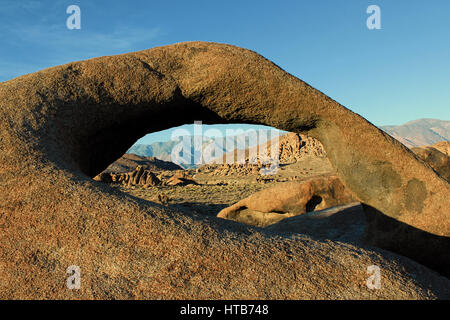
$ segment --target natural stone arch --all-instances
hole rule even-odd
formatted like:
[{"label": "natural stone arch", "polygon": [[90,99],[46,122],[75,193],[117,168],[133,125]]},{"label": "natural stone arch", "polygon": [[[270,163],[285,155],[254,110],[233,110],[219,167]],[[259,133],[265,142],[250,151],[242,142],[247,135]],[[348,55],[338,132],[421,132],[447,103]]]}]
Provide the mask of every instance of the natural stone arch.
[{"label": "natural stone arch", "polygon": [[[198,238],[199,234],[211,232],[212,238],[229,240],[227,230],[220,236],[214,226],[223,224],[232,229],[246,232],[244,227],[216,221],[209,227],[156,206],[137,204],[124,195],[116,195],[86,180],[86,176],[93,177],[122,154],[143,134],[198,120],[208,123],[259,123],[294,132],[305,132],[321,141],[331,162],[347,186],[364,202],[371,226],[368,231],[368,239],[377,245],[392,249],[438,269],[449,265],[448,252],[449,219],[447,215],[449,184],[398,142],[362,118],[254,52],[228,45],[195,42],[184,43],[116,56],[98,58],[48,69],[0,84],[1,122],[2,127],[0,160],[3,188],[10,191],[1,202],[8,208],[21,213],[10,217],[23,219],[25,207],[42,217],[44,207],[53,212],[53,219],[59,220],[68,203],[86,213],[85,219],[97,227],[84,229],[78,226],[76,231],[104,230],[89,218],[100,214],[112,227],[111,213],[102,213],[101,203],[117,214],[118,222],[123,221],[127,233],[136,232],[136,226],[121,220],[132,208],[138,212],[144,211],[160,218],[145,222],[147,237],[167,244],[170,237],[179,245],[182,238],[186,241],[207,241]],[[259,240],[260,234],[246,238],[249,243],[257,242],[263,252],[274,250],[280,255],[285,249],[271,249],[267,240]],[[98,242],[103,244],[120,243],[130,250],[131,244],[117,235],[105,238]],[[30,216],[30,221],[44,234],[51,231]],[[166,237],[151,229],[167,224]],[[284,292],[284,297],[301,297],[298,290]],[[77,237],[76,243],[81,247],[95,245]],[[175,225],[177,221],[192,232],[191,237]],[[34,255],[32,261],[49,260],[53,257]],[[210,287],[210,296],[216,296],[220,290]],[[389,219],[389,229],[378,224]],[[337,272],[328,278],[339,282]],[[128,285],[111,285],[116,291]],[[13,190],[29,201],[25,204]],[[176,296],[176,293],[160,294],[166,297]],[[265,293],[267,297],[277,297],[275,293]],[[70,196],[79,197],[80,205]],[[197,253],[199,257],[205,258],[205,253]],[[66,241],[73,236],[63,235]],[[146,237],[136,236],[140,242]],[[152,286],[152,294],[159,291]],[[284,282],[289,277],[283,272]],[[211,254],[214,249],[204,249]],[[56,268],[59,260],[54,257]],[[73,213],[73,219],[80,219]],[[130,219],[140,219],[133,215]]]}]

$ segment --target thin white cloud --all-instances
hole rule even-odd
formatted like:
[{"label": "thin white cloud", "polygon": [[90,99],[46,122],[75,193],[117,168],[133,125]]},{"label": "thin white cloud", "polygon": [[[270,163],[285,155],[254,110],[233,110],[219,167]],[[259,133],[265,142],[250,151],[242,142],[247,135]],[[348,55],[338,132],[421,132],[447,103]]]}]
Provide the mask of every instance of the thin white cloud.
[{"label": "thin white cloud", "polygon": [[3,12],[5,12],[12,13],[12,12],[21,10],[34,11],[42,7],[42,2],[37,1],[33,0],[19,0],[21,1],[13,0],[3,0],[1,3],[1,7]]},{"label": "thin white cloud", "polygon": [[[117,26],[108,31],[90,30],[86,27],[79,30],[67,30],[64,20],[59,24],[47,24],[42,20],[32,24],[16,24],[4,25],[0,38],[1,48],[0,53],[2,57],[0,65],[0,82],[11,78],[48,67],[73,61],[86,59],[99,56],[111,55],[146,49],[152,47],[155,39],[162,35],[160,27],[145,28],[139,27],[133,28],[122,26]],[[22,59],[17,59],[5,50],[18,46],[22,48],[29,48],[33,50],[38,50],[38,59],[33,53],[21,52]]]},{"label": "thin white cloud", "polygon": [[[68,30],[66,26],[66,20],[68,16],[63,8],[71,1],[57,0],[51,2],[31,0],[0,0],[0,82],[27,73],[34,72],[43,68],[78,60],[86,59],[99,56],[110,55],[140,50],[153,47],[155,39],[164,34],[158,26],[147,27],[140,25],[132,27],[113,23],[108,28],[89,25],[88,21],[82,20],[81,30]],[[94,10],[95,3],[88,2],[81,8],[92,7],[88,10]]]},{"label": "thin white cloud", "polygon": [[64,49],[72,51],[75,49],[78,51],[96,52],[101,52],[121,50],[127,50],[145,43],[149,44],[162,33],[159,27],[154,27],[150,29],[119,27],[107,32],[90,31],[82,28],[81,30],[69,30],[60,24],[55,24],[51,25],[47,25],[11,27],[4,31],[10,33],[9,41],[20,42],[24,43],[45,45],[48,50],[54,49],[59,51]]}]

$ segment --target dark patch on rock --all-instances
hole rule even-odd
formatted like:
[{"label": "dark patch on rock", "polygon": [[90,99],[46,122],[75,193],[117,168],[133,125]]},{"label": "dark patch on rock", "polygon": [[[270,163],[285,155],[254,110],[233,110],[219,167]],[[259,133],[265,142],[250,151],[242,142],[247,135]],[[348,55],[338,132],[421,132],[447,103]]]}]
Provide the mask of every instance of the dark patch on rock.
[{"label": "dark patch on rock", "polygon": [[411,211],[421,212],[424,206],[424,202],[427,196],[426,186],[424,182],[415,178],[408,181],[405,192],[405,205],[407,209]]},{"label": "dark patch on rock", "polygon": [[[354,190],[358,188],[358,197],[364,202],[374,199],[383,199],[384,201],[380,205],[380,209],[384,212],[389,211],[391,216],[398,218],[402,213],[402,208],[401,204],[395,201],[386,201],[391,198],[391,193],[396,192],[401,187],[402,183],[401,175],[392,168],[392,163],[385,161],[381,161],[367,162],[360,158],[359,160],[352,163],[350,162],[337,171],[341,172],[346,177],[345,181],[350,189]],[[355,156],[359,156],[359,154],[355,152]],[[365,184],[360,184],[362,180]]]},{"label": "dark patch on rock", "polygon": [[382,168],[379,171],[380,182],[384,189],[388,190],[391,189],[395,189],[401,187],[402,182],[401,181],[401,176],[392,168],[392,164],[388,162],[378,162],[378,161],[374,163],[375,166],[379,166]]}]

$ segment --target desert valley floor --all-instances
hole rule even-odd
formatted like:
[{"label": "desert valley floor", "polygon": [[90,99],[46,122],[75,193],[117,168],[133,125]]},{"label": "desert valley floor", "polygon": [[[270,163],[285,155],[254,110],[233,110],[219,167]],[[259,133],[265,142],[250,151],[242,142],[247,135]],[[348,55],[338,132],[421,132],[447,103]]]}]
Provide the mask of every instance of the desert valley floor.
[{"label": "desert valley floor", "polygon": [[[327,159],[312,157],[308,157],[298,162],[290,164],[282,164],[276,174],[257,179],[262,176],[258,173],[244,175],[237,170],[230,169],[220,170],[196,169],[185,170],[185,173],[193,178],[199,184],[193,184],[169,186],[161,186],[145,187],[141,185],[126,186],[118,184],[110,184],[131,195],[152,201],[158,201],[158,195],[162,195],[166,196],[165,204],[174,205],[206,215],[216,215],[223,209],[263,189],[271,188],[279,182],[292,181],[300,181],[321,175],[331,174],[333,170]],[[175,173],[166,171],[161,173],[162,177],[169,177]]]}]

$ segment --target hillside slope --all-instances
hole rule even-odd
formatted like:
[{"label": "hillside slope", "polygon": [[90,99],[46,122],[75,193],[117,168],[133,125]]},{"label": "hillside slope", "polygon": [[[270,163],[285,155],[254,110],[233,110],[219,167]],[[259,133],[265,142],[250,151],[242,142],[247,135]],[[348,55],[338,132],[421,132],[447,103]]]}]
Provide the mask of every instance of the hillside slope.
[{"label": "hillside slope", "polygon": [[154,157],[144,157],[134,154],[127,153],[107,167],[104,172],[124,173],[132,171],[138,166],[141,166],[145,169],[154,171],[171,170],[182,170],[183,168],[171,162],[161,160]]}]

